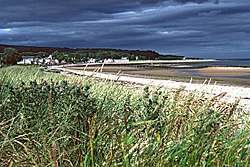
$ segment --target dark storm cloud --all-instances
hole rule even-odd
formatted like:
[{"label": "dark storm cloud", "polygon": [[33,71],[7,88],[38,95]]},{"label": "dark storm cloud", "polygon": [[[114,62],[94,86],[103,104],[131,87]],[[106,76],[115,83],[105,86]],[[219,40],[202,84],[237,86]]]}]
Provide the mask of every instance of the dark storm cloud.
[{"label": "dark storm cloud", "polygon": [[176,2],[183,3],[193,2],[198,3],[211,2],[211,1],[217,4],[219,3],[219,0],[175,0]]},{"label": "dark storm cloud", "polygon": [[[82,18],[90,20],[99,17],[105,17],[105,14],[109,14],[122,12],[132,10],[136,10],[140,8],[147,7],[161,3],[167,2],[171,3],[172,0],[136,0],[138,1],[130,0],[125,1],[123,0],[93,0],[89,1],[81,0],[46,0],[2,0],[0,4],[5,4],[0,6],[0,16],[1,20],[6,22],[11,21],[33,21],[37,20],[42,21],[51,21],[74,20],[78,20]],[[190,2],[202,3],[210,0],[174,0],[177,2],[185,3]],[[21,12],[21,15],[17,14]]]},{"label": "dark storm cloud", "polygon": [[233,0],[139,0],[93,0],[89,1],[81,0],[11,0],[2,0],[0,8],[0,43],[16,44],[21,45],[33,45],[79,47],[104,47],[134,49],[150,49],[166,53],[180,54],[191,56],[205,56],[210,57],[218,53],[222,55],[235,55],[236,52],[243,55],[247,54],[250,49],[250,44],[248,39],[250,39],[250,2],[247,0],[240,0],[236,2]]}]

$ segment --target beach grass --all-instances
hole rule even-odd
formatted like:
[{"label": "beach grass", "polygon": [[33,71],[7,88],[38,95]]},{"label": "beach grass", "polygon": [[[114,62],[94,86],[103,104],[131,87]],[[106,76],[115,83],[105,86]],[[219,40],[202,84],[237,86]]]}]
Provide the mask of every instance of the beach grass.
[{"label": "beach grass", "polygon": [[237,108],[237,102],[229,104],[221,100],[225,94],[221,94],[210,97],[203,93],[193,92],[187,92],[181,89],[165,90],[161,88],[146,87],[139,89],[121,85],[113,81],[97,81],[90,78],[77,76],[68,76],[52,73],[48,73],[36,67],[29,66],[27,67],[14,66],[0,69],[0,166],[125,166],[250,166],[250,125],[246,115]]}]

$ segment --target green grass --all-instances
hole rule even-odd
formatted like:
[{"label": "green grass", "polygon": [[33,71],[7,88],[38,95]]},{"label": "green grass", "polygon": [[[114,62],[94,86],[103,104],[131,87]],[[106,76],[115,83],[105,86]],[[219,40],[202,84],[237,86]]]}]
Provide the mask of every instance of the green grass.
[{"label": "green grass", "polygon": [[227,104],[221,101],[223,94],[207,98],[207,95],[196,92],[186,92],[182,90],[165,90],[161,88],[154,88],[146,87],[139,90],[120,85],[111,81],[97,81],[83,77],[68,77],[57,74],[44,72],[35,67],[24,67],[14,66],[0,69],[0,166],[131,166],[250,166],[250,125],[246,115],[236,108],[237,103],[233,104]]}]

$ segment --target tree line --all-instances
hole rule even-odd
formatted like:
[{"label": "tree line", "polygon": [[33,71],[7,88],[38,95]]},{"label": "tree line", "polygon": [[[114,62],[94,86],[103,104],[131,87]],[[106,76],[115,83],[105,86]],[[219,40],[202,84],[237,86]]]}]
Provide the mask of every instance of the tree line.
[{"label": "tree line", "polygon": [[112,50],[108,51],[108,50],[93,51],[81,50],[74,52],[69,53],[67,52],[63,52],[55,51],[51,54],[47,52],[23,52],[19,53],[15,48],[8,47],[4,49],[3,53],[0,53],[0,61],[1,65],[13,65],[22,60],[22,56],[32,56],[35,58],[45,58],[51,55],[53,59],[55,59],[59,60],[59,62],[63,61],[63,60],[68,63],[86,62],[91,59],[95,59],[96,62],[103,61],[101,60],[108,59],[120,59],[124,57],[130,60],[130,61],[139,60],[172,60],[181,59],[184,57],[182,56],[169,55],[167,56],[154,56],[146,55],[145,52],[147,51],[141,52],[144,54],[140,54],[140,51],[132,53],[124,51],[116,51]]}]

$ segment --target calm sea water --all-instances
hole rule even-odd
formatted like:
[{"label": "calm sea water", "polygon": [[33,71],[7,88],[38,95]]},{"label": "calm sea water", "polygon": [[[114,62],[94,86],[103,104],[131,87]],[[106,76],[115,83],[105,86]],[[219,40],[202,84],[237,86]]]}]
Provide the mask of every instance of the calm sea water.
[{"label": "calm sea water", "polygon": [[250,67],[250,59],[232,59],[228,60],[219,60],[214,62],[210,62],[194,63],[184,63],[184,65],[188,65],[191,66],[189,65],[196,67],[200,67],[213,66],[211,67],[215,66],[230,67],[228,66],[233,67]]}]

